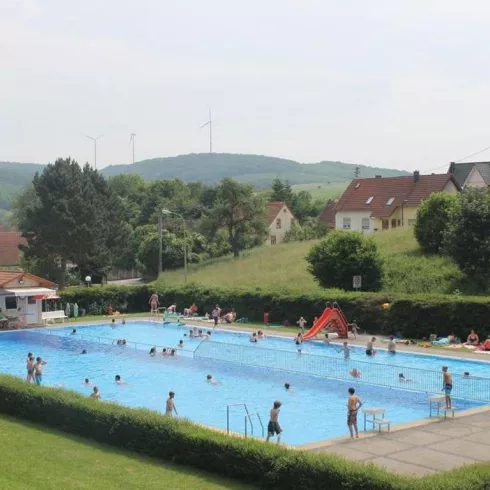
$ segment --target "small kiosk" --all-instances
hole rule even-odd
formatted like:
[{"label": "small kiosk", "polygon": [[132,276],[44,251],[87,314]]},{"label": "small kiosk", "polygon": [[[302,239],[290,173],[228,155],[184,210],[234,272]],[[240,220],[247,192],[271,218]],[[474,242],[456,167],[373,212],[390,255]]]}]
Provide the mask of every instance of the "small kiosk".
[{"label": "small kiosk", "polygon": [[43,300],[59,300],[57,293],[57,286],[55,283],[28,273],[15,271],[0,271],[0,307],[3,313],[9,318],[18,318],[22,325],[34,325],[43,323]]}]

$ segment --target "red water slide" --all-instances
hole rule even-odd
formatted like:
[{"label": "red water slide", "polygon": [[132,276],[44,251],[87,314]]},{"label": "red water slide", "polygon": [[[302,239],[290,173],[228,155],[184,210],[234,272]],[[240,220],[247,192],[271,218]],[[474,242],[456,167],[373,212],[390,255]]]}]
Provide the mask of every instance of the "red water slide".
[{"label": "red water slide", "polygon": [[348,334],[348,324],[342,312],[337,309],[326,308],[320,317],[315,323],[309,331],[302,337],[306,340],[313,338],[316,335],[324,328],[328,326],[334,327],[340,338],[347,338]]}]

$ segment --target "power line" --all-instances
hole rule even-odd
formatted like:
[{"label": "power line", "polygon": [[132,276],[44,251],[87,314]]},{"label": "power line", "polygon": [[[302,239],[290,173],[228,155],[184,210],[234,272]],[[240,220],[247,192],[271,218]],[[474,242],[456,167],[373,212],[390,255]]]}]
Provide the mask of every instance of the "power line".
[{"label": "power line", "polygon": [[476,155],[484,152],[490,149],[490,145],[482,150],[478,151],[460,159],[455,161],[455,163],[457,163],[461,162],[461,161]]}]

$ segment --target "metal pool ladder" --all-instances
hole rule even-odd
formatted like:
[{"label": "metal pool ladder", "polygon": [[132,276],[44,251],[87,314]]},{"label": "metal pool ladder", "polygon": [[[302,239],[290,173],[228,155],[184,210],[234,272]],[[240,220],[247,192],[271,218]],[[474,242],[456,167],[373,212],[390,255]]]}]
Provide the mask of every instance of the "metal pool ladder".
[{"label": "metal pool ladder", "polygon": [[259,413],[257,412],[250,413],[246,404],[244,403],[233,404],[227,405],[227,435],[230,431],[230,408],[237,406],[243,406],[245,411],[244,421],[245,429],[245,438],[248,434],[248,424],[250,424],[251,431],[249,432],[253,435],[254,430],[251,416],[256,415],[261,427],[262,433],[262,437],[264,437],[264,427]]}]

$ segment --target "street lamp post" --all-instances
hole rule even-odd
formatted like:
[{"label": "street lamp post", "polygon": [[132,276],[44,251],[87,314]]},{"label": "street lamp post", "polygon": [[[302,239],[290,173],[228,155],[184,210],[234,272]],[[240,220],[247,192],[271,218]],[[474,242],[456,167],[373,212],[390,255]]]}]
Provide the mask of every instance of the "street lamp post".
[{"label": "street lamp post", "polygon": [[162,213],[159,213],[158,220],[159,240],[159,250],[158,271],[158,276],[159,278],[162,273],[162,259],[163,247],[162,243],[163,239],[163,230],[162,217]]},{"label": "street lamp post", "polygon": [[[162,209],[160,213],[167,215],[174,215],[181,219],[183,224],[184,246],[184,283],[187,284],[187,236],[186,225],[185,220],[182,215],[171,211],[167,209]],[[161,233],[160,231],[160,243],[162,242]],[[160,253],[160,265],[161,263],[161,257],[162,253]],[[160,266],[160,272],[161,270],[161,264]],[[161,214],[160,219],[161,221]],[[161,230],[161,225],[160,228]]]}]

